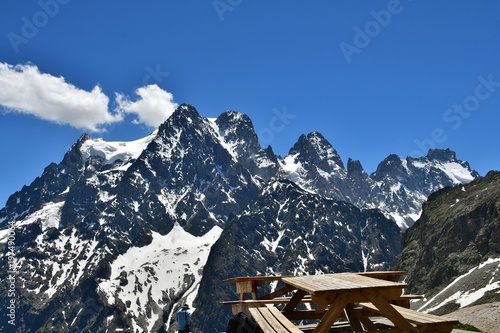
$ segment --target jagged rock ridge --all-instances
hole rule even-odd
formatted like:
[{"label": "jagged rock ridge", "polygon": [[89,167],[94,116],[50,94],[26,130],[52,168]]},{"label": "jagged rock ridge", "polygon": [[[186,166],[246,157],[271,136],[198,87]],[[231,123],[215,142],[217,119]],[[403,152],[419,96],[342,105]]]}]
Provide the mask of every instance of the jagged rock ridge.
[{"label": "jagged rock ridge", "polygon": [[379,209],[388,217],[394,219],[403,230],[411,226],[420,215],[422,204],[430,194],[443,187],[467,183],[475,179],[479,178],[479,174],[471,169],[468,163],[458,159],[455,153],[449,150],[431,149],[426,157],[415,158],[409,157],[402,159],[393,153],[380,163],[375,172],[369,175],[363,169],[360,162],[349,159],[347,172],[338,154],[328,141],[319,132],[313,132],[306,136],[301,136],[284,160],[283,167],[289,174],[292,180],[301,186],[322,195],[349,202],[361,208],[374,208]]}]

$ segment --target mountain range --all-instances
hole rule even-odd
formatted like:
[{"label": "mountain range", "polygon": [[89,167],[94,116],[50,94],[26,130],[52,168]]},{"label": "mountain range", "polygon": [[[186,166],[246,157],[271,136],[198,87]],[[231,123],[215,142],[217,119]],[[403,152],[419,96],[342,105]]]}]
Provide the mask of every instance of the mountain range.
[{"label": "mountain range", "polygon": [[[228,312],[215,303],[232,295],[220,284],[223,278],[238,275],[276,274],[308,274],[337,271],[358,271],[391,268],[399,253],[402,232],[412,226],[422,212],[422,205],[430,194],[445,187],[468,183],[480,177],[467,163],[458,159],[453,151],[433,149],[424,157],[403,159],[395,155],[388,156],[370,176],[364,171],[359,161],[348,160],[347,170],[335,149],[319,132],[302,135],[284,158],[275,154],[271,147],[261,148],[249,116],[229,110],[215,119],[203,118],[193,106],[182,104],[151,136],[132,142],[108,142],[83,134],[58,164],[52,163],[28,186],[10,196],[4,208],[0,210],[0,243],[2,268],[16,258],[15,282],[0,285],[0,307],[5,308],[15,299],[15,324],[2,323],[1,329],[26,332],[120,331],[133,332],[175,331],[173,315],[180,304],[187,301],[194,305],[195,331],[212,331],[223,328]],[[8,271],[2,269],[0,279],[8,279]],[[12,237],[16,248],[8,246]]]}]

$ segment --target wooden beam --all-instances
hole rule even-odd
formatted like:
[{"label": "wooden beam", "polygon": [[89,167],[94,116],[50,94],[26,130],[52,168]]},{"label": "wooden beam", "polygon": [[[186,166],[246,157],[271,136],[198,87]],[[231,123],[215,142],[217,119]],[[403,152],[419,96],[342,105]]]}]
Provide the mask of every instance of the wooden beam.
[{"label": "wooden beam", "polygon": [[328,332],[335,322],[340,316],[344,311],[344,309],[348,303],[350,297],[350,293],[339,293],[335,300],[333,302],[329,309],[325,314],[316,328],[313,333],[324,333]]},{"label": "wooden beam", "polygon": [[365,328],[370,331],[371,330],[378,330],[378,328],[368,317],[364,316],[360,316],[359,319]]},{"label": "wooden beam", "polygon": [[367,291],[362,293],[370,303],[371,303],[379,310],[381,314],[389,319],[393,324],[404,332],[411,333],[419,333],[419,331],[406,319],[387,301],[376,291]]},{"label": "wooden beam", "polygon": [[325,313],[327,307],[334,301],[338,294],[336,293],[331,293],[333,294],[311,295],[313,302],[317,304],[316,313]]},{"label": "wooden beam", "polygon": [[393,281],[396,276],[406,275],[406,271],[372,271],[370,272],[362,272],[356,274],[385,280],[391,281]]},{"label": "wooden beam", "polygon": [[248,281],[273,281],[280,280],[284,277],[289,277],[287,276],[249,276],[245,277],[234,277],[229,279],[223,280],[223,283],[232,283]]},{"label": "wooden beam", "polygon": [[306,291],[301,290],[297,290],[295,294],[292,297],[289,303],[283,308],[283,312],[293,311],[298,304],[299,304],[301,300],[307,293]]},{"label": "wooden beam", "polygon": [[363,331],[363,328],[359,319],[354,309],[354,307],[352,303],[350,303],[346,305],[345,309],[345,313],[350,325],[354,332],[355,331]]},{"label": "wooden beam", "polygon": [[398,328],[386,328],[384,329],[377,329],[373,330],[363,331],[363,333],[397,333],[401,333],[401,330]]},{"label": "wooden beam", "polygon": [[271,299],[282,296],[296,289],[295,287],[289,285],[285,285],[285,287],[275,291],[267,295],[263,296],[262,296],[258,299],[261,300]]}]

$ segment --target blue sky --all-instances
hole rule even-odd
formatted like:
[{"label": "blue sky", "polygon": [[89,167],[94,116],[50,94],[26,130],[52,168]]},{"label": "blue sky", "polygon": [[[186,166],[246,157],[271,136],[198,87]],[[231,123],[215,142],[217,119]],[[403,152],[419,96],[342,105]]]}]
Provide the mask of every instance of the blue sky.
[{"label": "blue sky", "polygon": [[452,149],[482,175],[500,167],[499,147],[500,99],[500,4],[496,1],[426,1],[422,0],[358,1],[269,1],[229,0],[185,1],[150,0],[146,1],[112,0],[101,1],[49,0],[31,1],[5,0],[0,4],[0,206],[4,205],[9,195],[29,184],[52,162],[59,163],[65,153],[83,132],[110,141],[129,141],[149,135],[160,117],[168,117],[168,110],[177,104],[193,104],[204,117],[216,117],[229,108],[250,115],[263,145],[271,145],[276,153],[284,156],[302,134],[318,130],[328,139],[346,163],[349,157],[359,160],[369,174],[392,152],[402,157],[425,155],[430,147]]}]

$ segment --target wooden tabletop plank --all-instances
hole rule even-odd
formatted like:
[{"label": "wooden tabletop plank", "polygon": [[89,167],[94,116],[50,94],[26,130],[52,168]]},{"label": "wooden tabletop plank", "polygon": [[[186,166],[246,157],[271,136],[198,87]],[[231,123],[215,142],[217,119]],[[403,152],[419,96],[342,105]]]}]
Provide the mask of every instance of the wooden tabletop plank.
[{"label": "wooden tabletop plank", "polygon": [[374,277],[396,276],[406,275],[407,273],[404,271],[370,271],[368,272],[360,272],[356,274],[367,276]]},{"label": "wooden tabletop plank", "polygon": [[287,276],[248,276],[246,277],[234,277],[229,279],[223,280],[223,283],[234,283],[238,282],[257,281],[273,281],[280,280],[284,277],[289,277]]},{"label": "wooden tabletop plank", "polygon": [[275,291],[269,294],[259,297],[260,300],[267,299],[273,299],[284,295],[296,289],[293,286],[285,285],[285,287]]},{"label": "wooden tabletop plank", "polygon": [[[271,281],[280,280],[287,277],[293,277],[291,276],[245,276],[241,277],[235,277],[228,279],[222,281],[225,283],[230,283],[250,281]],[[350,274],[355,274],[372,277],[382,277],[390,275],[394,276],[399,275],[406,275],[406,271],[372,271],[368,272],[347,273]],[[340,272],[335,274],[341,274]]]},{"label": "wooden tabletop plank", "polygon": [[359,291],[369,289],[375,290],[378,289],[402,289],[407,287],[407,284],[368,277],[354,273],[337,273],[335,274],[331,274],[308,276],[284,277],[282,281],[299,289],[304,290],[312,294],[329,293],[347,291]]}]

